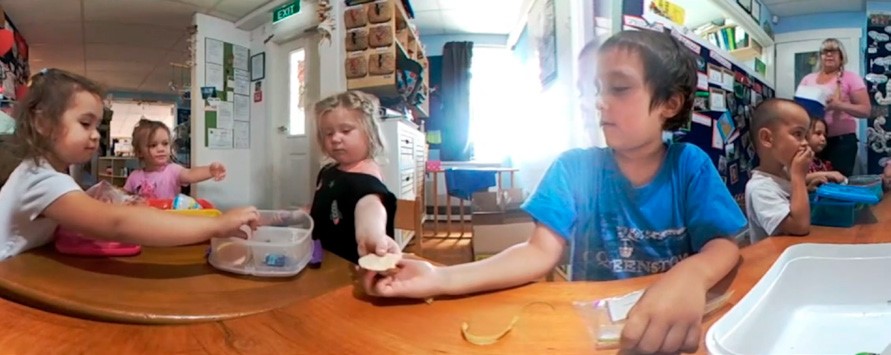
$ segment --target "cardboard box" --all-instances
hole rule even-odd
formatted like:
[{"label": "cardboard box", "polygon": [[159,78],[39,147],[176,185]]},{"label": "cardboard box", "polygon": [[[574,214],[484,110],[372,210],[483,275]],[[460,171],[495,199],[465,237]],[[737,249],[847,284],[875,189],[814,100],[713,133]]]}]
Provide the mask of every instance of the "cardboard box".
[{"label": "cardboard box", "polygon": [[519,209],[526,197],[522,189],[516,188],[510,188],[508,189],[502,189],[500,194],[495,191],[478,192],[473,194],[471,204],[474,212],[500,212]]},{"label": "cardboard box", "polygon": [[472,245],[474,256],[476,260],[496,254],[513,245],[526,241],[531,236],[535,226],[532,218],[522,210],[510,210],[502,212],[473,212],[472,217],[472,226],[473,230]]}]

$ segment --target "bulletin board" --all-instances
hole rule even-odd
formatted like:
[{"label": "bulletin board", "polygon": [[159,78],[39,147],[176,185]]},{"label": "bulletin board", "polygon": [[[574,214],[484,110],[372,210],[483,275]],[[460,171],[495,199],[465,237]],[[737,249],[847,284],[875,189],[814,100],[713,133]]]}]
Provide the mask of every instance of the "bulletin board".
[{"label": "bulletin board", "polygon": [[205,128],[205,147],[212,149],[250,149],[250,80],[249,63],[250,53],[247,48],[211,38],[205,38],[205,61],[204,65],[205,83],[201,89],[201,93],[205,106],[204,112]]},{"label": "bulletin board", "polygon": [[664,31],[679,39],[697,58],[698,81],[690,124],[673,133],[671,139],[676,142],[686,142],[700,147],[712,160],[729,191],[741,208],[745,205],[745,185],[751,176],[751,172],[758,164],[758,159],[750,137],[749,128],[754,107],[765,99],[774,97],[774,89],[753,75],[746,69],[737,65],[726,57],[722,52],[708,48],[702,40],[685,35],[673,27],[667,27],[659,23],[649,23],[641,17],[626,14],[623,19],[624,29],[630,29]]},{"label": "bulletin board", "polygon": [[868,121],[866,144],[867,149],[867,174],[881,174],[885,163],[891,155],[891,124],[887,123],[889,108],[891,101],[891,85],[888,85],[888,80],[891,73],[891,13],[877,12],[871,12],[867,20],[867,43],[865,56],[866,64],[866,73],[864,77],[873,109],[871,117]]}]

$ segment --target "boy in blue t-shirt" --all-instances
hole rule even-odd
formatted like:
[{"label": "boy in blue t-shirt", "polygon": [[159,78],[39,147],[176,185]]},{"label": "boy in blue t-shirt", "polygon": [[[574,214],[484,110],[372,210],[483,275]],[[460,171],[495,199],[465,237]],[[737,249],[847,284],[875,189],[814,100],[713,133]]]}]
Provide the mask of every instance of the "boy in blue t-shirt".
[{"label": "boy in blue t-shirt", "polygon": [[644,352],[694,351],[698,346],[707,290],[728,274],[738,262],[739,250],[732,238],[744,230],[747,221],[725,187],[706,153],[692,145],[663,143],[662,131],[678,129],[690,119],[697,78],[695,59],[686,47],[666,33],[647,31],[623,31],[611,37],[598,48],[590,43],[579,56],[583,73],[596,67],[597,77],[581,75],[580,85],[585,106],[594,105],[601,114],[601,125],[609,148],[576,149],[564,153],[555,161],[523,208],[538,222],[531,238],[486,260],[440,268],[418,260],[401,260],[399,271],[388,276],[365,274],[364,285],[369,294],[384,296],[423,297],[444,294],[457,295],[509,287],[538,280],[552,270],[569,247],[571,251],[571,276],[573,280],[612,280],[661,273],[628,315],[622,336],[622,347]]}]

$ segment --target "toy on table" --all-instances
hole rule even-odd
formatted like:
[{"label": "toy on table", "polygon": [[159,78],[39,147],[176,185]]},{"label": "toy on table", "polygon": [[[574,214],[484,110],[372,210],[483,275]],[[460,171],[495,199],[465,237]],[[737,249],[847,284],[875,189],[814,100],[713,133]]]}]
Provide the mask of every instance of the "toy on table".
[{"label": "toy on table", "polygon": [[[55,232],[55,247],[57,251],[63,254],[85,256],[132,256],[140,253],[142,248],[138,245],[118,242],[101,241],[67,229],[60,225]],[[144,201],[137,197],[129,195],[122,190],[113,186],[104,180],[85,191],[88,195],[96,199],[107,203],[129,205],[140,204]]]}]

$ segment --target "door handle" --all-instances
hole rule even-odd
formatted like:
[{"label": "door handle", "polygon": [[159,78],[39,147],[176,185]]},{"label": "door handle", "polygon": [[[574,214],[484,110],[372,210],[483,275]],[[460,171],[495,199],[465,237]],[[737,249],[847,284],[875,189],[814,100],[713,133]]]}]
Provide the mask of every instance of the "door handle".
[{"label": "door handle", "polygon": [[283,125],[278,127],[278,131],[281,133],[286,133],[288,131],[288,127]]}]

